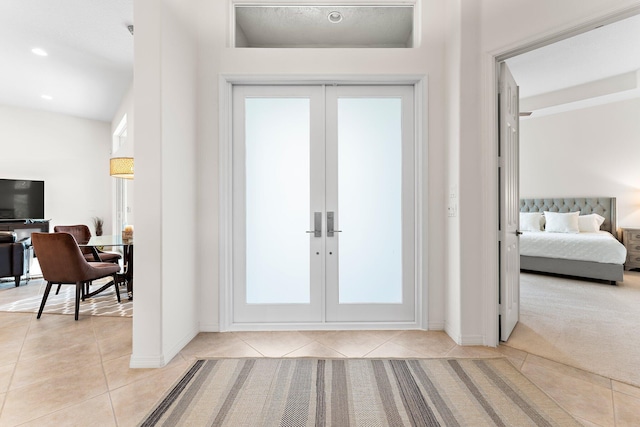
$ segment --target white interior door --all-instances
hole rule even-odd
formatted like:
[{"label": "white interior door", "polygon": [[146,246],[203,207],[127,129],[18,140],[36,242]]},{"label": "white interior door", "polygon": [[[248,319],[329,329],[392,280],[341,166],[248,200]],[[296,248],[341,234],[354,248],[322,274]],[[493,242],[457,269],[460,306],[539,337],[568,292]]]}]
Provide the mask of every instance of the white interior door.
[{"label": "white interior door", "polygon": [[413,86],[235,86],[233,114],[233,322],[237,324],[258,323],[316,324],[338,322],[411,322],[416,320],[415,252],[415,178]]},{"label": "white interior door", "polygon": [[499,307],[500,341],[506,341],[519,320],[520,287],[519,226],[519,98],[518,87],[505,62],[500,64],[499,129],[500,207],[499,225],[500,235],[500,278]]}]

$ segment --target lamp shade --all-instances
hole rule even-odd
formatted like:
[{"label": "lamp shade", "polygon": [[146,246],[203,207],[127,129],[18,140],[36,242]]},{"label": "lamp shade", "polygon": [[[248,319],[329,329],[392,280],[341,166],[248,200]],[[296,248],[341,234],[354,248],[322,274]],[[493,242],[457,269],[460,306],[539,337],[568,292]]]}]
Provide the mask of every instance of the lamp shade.
[{"label": "lamp shade", "polygon": [[134,157],[116,157],[110,159],[110,175],[117,178],[134,179]]}]

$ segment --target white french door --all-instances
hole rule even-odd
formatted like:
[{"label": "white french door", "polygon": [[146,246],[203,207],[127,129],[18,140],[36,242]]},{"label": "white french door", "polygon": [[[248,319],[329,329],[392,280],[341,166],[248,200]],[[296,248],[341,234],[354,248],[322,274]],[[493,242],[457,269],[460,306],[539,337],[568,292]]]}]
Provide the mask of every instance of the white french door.
[{"label": "white french door", "polygon": [[415,248],[415,177],[413,87],[409,86],[233,86],[233,323],[277,323],[300,324],[359,322],[414,322],[416,318]]}]

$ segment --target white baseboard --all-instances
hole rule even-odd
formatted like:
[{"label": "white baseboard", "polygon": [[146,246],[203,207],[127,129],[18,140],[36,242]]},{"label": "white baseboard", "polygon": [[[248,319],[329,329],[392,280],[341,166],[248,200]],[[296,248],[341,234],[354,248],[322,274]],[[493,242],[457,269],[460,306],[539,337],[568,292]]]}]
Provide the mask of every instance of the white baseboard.
[{"label": "white baseboard", "polygon": [[219,323],[200,323],[199,326],[199,332],[220,332],[220,327]]},{"label": "white baseboard", "polygon": [[195,327],[191,332],[187,334],[167,351],[163,354],[152,356],[139,357],[132,354],[130,361],[129,367],[133,369],[138,368],[161,368],[167,365],[199,332]]},{"label": "white baseboard", "polygon": [[129,367],[133,369],[140,368],[161,368],[166,365],[164,356],[162,355],[142,357],[137,357],[132,354],[130,361]]},{"label": "white baseboard", "polygon": [[445,323],[441,321],[437,321],[439,322],[429,322],[428,325],[428,330],[439,331],[444,331],[445,329]]},{"label": "white baseboard", "polygon": [[199,331],[196,325],[195,327],[180,340],[169,349],[165,353],[165,364],[170,362],[192,339],[197,335]]},{"label": "white baseboard", "polygon": [[457,345],[461,345],[461,341],[460,336],[452,331],[450,325],[445,322],[443,326],[444,326],[443,330]]},{"label": "white baseboard", "polygon": [[465,346],[485,346],[485,337],[482,335],[462,335],[460,338],[460,345]]},{"label": "white baseboard", "polygon": [[444,323],[444,330],[447,334],[457,345],[464,346],[486,346],[485,341],[485,335],[461,335],[454,333],[451,330],[448,324]]}]

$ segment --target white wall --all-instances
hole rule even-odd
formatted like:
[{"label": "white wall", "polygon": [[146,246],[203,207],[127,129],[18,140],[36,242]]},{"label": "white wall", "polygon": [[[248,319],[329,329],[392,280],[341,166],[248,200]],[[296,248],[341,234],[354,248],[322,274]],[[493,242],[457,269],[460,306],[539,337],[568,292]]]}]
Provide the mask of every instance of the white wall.
[{"label": "white wall", "polygon": [[459,122],[460,147],[458,160],[460,182],[451,187],[457,187],[458,199],[459,233],[460,259],[451,261],[460,265],[460,297],[459,301],[460,319],[460,328],[459,335],[452,334],[452,338],[459,344],[468,345],[477,345],[486,344],[484,325],[478,319],[476,309],[482,298],[482,289],[478,284],[478,274],[483,268],[482,252],[470,242],[483,241],[483,222],[477,214],[483,203],[484,192],[478,190],[478,177],[482,176],[482,148],[478,141],[478,135],[476,131],[481,125],[482,116],[477,107],[481,101],[482,78],[480,73],[466,73],[467,69],[472,68],[482,50],[481,39],[481,29],[484,23],[478,25],[481,21],[481,2],[473,0],[463,0],[461,15],[461,40]]},{"label": "white wall", "polygon": [[446,333],[460,345],[480,345],[488,343],[485,334],[485,327],[479,318],[483,314],[481,276],[485,252],[476,245],[484,240],[483,232],[486,228],[483,216],[482,166],[482,151],[477,131],[481,124],[482,115],[480,110],[482,79],[478,68],[481,49],[481,10],[479,2],[472,0],[458,0],[447,3],[450,10],[446,57],[448,97],[446,101],[448,126],[447,144],[449,156],[448,161],[448,177],[445,204],[451,208],[454,216],[448,217],[447,266],[447,304]]},{"label": "white wall", "polygon": [[135,253],[135,288],[133,330],[133,352],[130,363],[132,367],[162,367],[193,338],[198,331],[197,306],[198,282],[197,278],[196,169],[196,45],[189,22],[183,20],[183,14],[189,15],[197,11],[190,2],[177,1],[135,0],[134,15],[136,19],[134,92],[135,96],[135,174],[137,223],[135,227],[136,244]]},{"label": "white wall", "polygon": [[8,106],[0,106],[0,178],[45,180],[45,217],[51,220],[51,232],[55,225],[86,224],[94,232],[92,217],[100,217],[104,219],[104,233],[109,234],[111,226],[111,209],[109,165],[109,156],[111,145],[110,124],[106,122],[84,119],[61,114]]},{"label": "white wall", "polygon": [[134,279],[135,287],[133,329],[133,345],[130,366],[151,367],[163,366],[166,362],[163,352],[162,337],[164,324],[163,320],[162,215],[162,123],[161,64],[162,36],[161,30],[161,8],[152,0],[134,0],[135,35],[134,40],[134,97],[136,156],[135,161],[136,211],[139,219],[134,230],[136,241]]},{"label": "white wall", "polygon": [[536,118],[521,120],[520,135],[520,197],[612,196],[617,198],[618,226],[640,227],[640,168],[637,163],[640,158],[640,99],[633,99]]},{"label": "white wall", "polygon": [[[462,5],[460,0],[447,1],[446,11],[447,33],[445,44],[445,63],[446,71],[445,75],[447,102],[446,128],[447,152],[447,174],[446,189],[443,201],[444,205],[449,209],[457,211],[459,207],[458,189],[460,168],[459,164],[460,142],[460,116],[459,112],[461,99],[460,74],[462,21],[461,16]],[[460,229],[459,216],[457,215],[447,217],[447,243],[446,247],[447,251],[446,287],[445,292],[446,316],[444,328],[447,333],[459,341],[461,322],[460,297]],[[450,197],[450,192],[454,192],[455,197]],[[437,204],[437,200],[431,202]]]},{"label": "white wall", "polygon": [[[197,237],[196,211],[197,207],[196,192],[196,117],[197,98],[196,83],[197,51],[193,25],[172,8],[166,6],[162,18],[162,138],[162,202],[163,328],[163,352],[168,361],[184,347],[198,332],[198,297],[199,282],[196,277],[198,252],[195,244]],[[179,0],[181,8],[188,4],[188,0]]]},{"label": "white wall", "polygon": [[414,74],[428,76],[428,95],[420,100],[426,108],[422,120],[424,127],[423,143],[425,157],[424,200],[437,200],[436,204],[425,203],[423,218],[425,265],[423,289],[428,289],[428,323],[431,328],[443,329],[444,325],[445,210],[443,206],[445,181],[444,111],[441,107],[444,99],[443,76],[444,24],[443,19],[445,2],[441,0],[427,0],[419,3],[422,30],[418,49],[232,49],[227,46],[230,2],[202,1],[199,13],[201,37],[198,89],[200,94],[199,109],[199,136],[198,159],[200,250],[199,279],[202,284],[201,305],[201,329],[206,330],[217,330],[219,313],[218,253],[218,214],[220,206],[218,198],[219,96],[218,77],[220,73],[235,75],[293,75],[298,76]]}]

